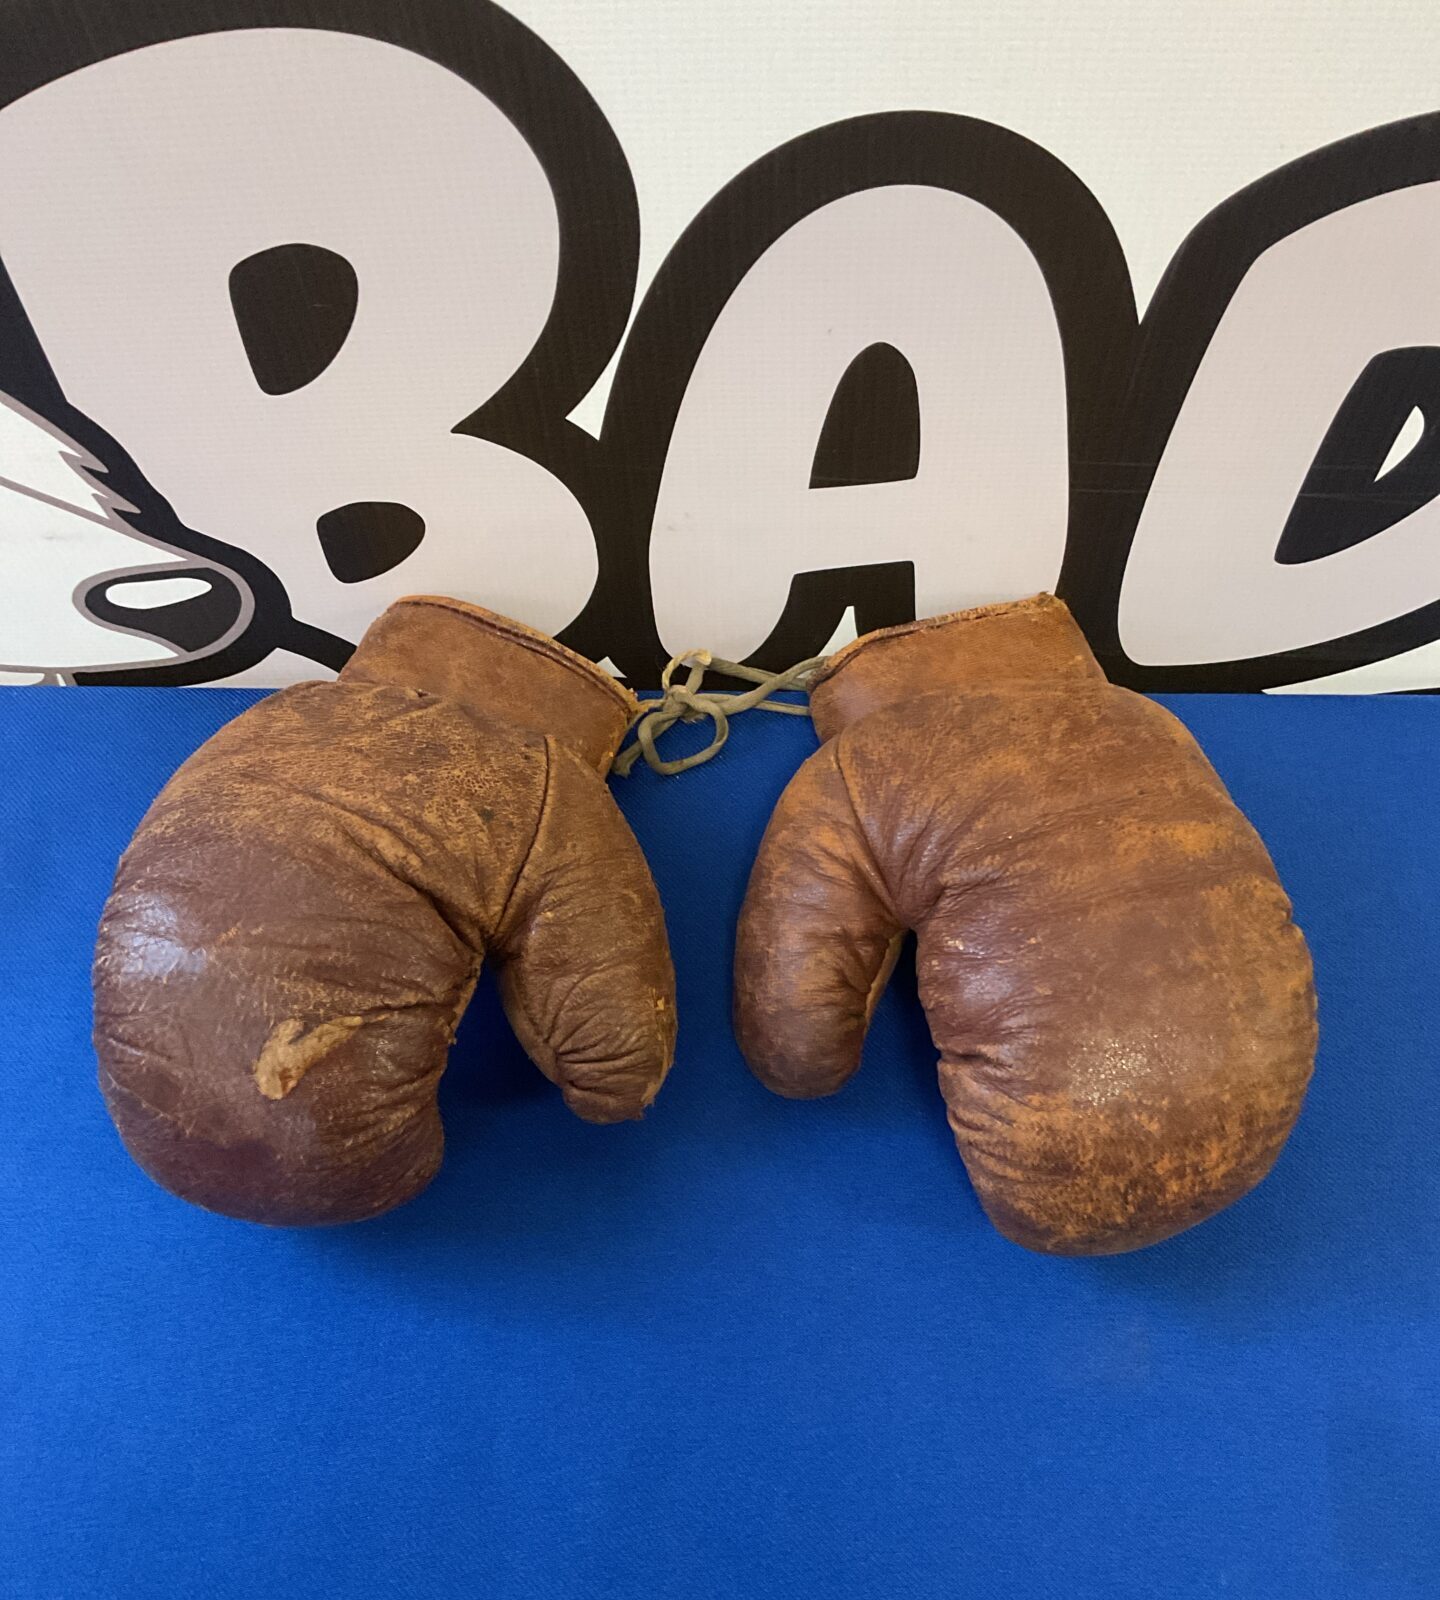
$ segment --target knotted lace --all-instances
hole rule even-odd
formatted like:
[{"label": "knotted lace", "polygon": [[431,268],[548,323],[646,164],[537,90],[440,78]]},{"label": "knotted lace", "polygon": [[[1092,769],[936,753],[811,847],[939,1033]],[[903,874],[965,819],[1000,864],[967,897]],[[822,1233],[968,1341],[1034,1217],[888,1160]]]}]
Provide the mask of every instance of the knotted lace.
[{"label": "knotted lace", "polygon": [[[675,775],[711,760],[728,740],[730,717],[749,710],[760,709],[790,715],[808,716],[808,707],[770,699],[771,694],[787,690],[805,690],[810,677],[827,658],[812,657],[780,672],[768,672],[713,656],[708,650],[691,650],[672,657],[661,676],[662,697],[645,704],[634,722],[635,740],[619,753],[612,768],[618,776],[627,777],[641,756],[658,775]],[[714,721],[715,735],[703,750],[675,760],[664,760],[656,748],[656,740],[678,722],[692,723],[707,719]],[[755,684],[753,689],[738,692],[702,691],[701,686],[708,670]],[[677,670],[688,669],[684,682],[674,682]]]}]

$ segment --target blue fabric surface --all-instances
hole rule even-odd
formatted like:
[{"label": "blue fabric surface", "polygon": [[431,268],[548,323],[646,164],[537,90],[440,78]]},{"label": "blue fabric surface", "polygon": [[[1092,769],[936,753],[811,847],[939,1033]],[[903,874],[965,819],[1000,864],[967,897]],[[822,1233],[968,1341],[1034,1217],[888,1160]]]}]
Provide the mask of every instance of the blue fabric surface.
[{"label": "blue fabric surface", "polygon": [[87,977],[94,927],[118,855],[151,795],[192,748],[256,697],[238,690],[0,690],[5,812],[0,858],[5,1154],[0,1166],[0,1591],[9,1597],[463,1596],[481,1600],[1049,1597],[1403,1600],[1440,1595],[1440,1099],[1435,1002],[1440,700],[1173,699],[1270,845],[1316,954],[1323,1026],[1318,1076],[1297,1132],[1271,1180],[1234,1210],[1190,1234],[1140,1255],[1079,1263],[1030,1256],[996,1236],[977,1208],[946,1128],[912,975],[903,968],[879,1011],[862,1073],[834,1100],[799,1105],[771,1097],[746,1074],[729,1032],[729,953],[735,914],[769,807],[814,737],[801,719],[746,716],[721,759],[676,781],[640,772],[615,787],[662,888],[679,976],[681,1051],[672,1077],[645,1123],[601,1130],[576,1122],[511,1041],[491,991],[481,988],[443,1089],[449,1152],[442,1175],[417,1204],[359,1228],[275,1233],[190,1210],[153,1187],[122,1153],[94,1084]]}]

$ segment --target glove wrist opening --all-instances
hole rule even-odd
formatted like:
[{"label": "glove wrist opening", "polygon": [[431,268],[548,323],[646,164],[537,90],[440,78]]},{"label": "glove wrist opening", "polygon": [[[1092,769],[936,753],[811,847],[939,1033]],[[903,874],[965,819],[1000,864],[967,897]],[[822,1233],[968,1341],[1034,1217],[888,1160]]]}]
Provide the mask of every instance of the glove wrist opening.
[{"label": "glove wrist opening", "polygon": [[818,733],[824,741],[869,712],[903,702],[929,690],[947,688],[962,692],[991,688],[1004,684],[1103,681],[1103,674],[1065,603],[1050,594],[1039,594],[1025,599],[976,607],[868,633],[835,653],[810,681],[810,710]]},{"label": "glove wrist opening", "polygon": [[637,707],[636,699],[602,669],[539,631],[470,603],[437,596],[412,596],[396,601],[370,626],[340,677],[342,681],[389,684],[436,694],[477,713],[553,737],[602,774],[608,771]]}]

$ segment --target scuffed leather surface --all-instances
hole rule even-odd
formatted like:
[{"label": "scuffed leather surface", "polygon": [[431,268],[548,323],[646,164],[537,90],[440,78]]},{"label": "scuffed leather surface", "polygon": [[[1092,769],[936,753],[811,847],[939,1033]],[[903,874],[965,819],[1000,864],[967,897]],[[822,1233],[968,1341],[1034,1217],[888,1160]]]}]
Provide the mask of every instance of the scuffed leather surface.
[{"label": "scuffed leather surface", "polygon": [[1104,682],[1104,675],[1065,604],[1050,594],[1041,594],[1018,601],[985,606],[869,632],[837,651],[811,679],[809,706],[818,736],[824,741],[871,711],[903,702],[933,684],[961,690],[1002,683]]},{"label": "scuffed leather surface", "polygon": [[124,855],[101,924],[94,965],[95,1039],[105,1100],[129,1150],[152,1177],[189,1201],[237,1216],[278,1224],[336,1223],[378,1214],[420,1192],[438,1169],[444,1143],[435,1094],[451,1041],[486,956],[495,959],[515,1032],[575,1113],[595,1123],[638,1117],[659,1088],[674,1053],[674,983],[657,894],[639,849],[596,770],[544,731],[527,731],[423,690],[391,684],[345,681],[293,686],[256,705],[197,750],[159,795]]},{"label": "scuffed leather surface", "polygon": [[[939,1056],[939,1079],[957,1144],[986,1212],[1005,1235],[1035,1250],[1084,1255],[1135,1249],[1189,1227],[1240,1197],[1268,1172],[1296,1117],[1311,1073],[1317,1035],[1309,956],[1264,847],[1185,728],[1160,707],[1081,670],[969,688],[977,663],[964,658],[961,683],[895,701],[901,668],[892,649],[874,683],[849,689],[850,703],[877,706],[840,730],[801,768],[778,805],[755,864],[736,942],[735,1020],[742,1051],[761,1080],[789,1096],[830,1094],[858,1067],[866,1025],[902,933],[916,931],[919,989]],[[847,672],[865,672],[863,652]]]},{"label": "scuffed leather surface", "polygon": [[399,684],[431,693],[491,718],[525,728],[543,730],[603,774],[607,771],[638,707],[637,698],[608,674],[546,634],[478,606],[441,596],[415,595],[397,602],[371,624],[341,675],[342,681]]}]

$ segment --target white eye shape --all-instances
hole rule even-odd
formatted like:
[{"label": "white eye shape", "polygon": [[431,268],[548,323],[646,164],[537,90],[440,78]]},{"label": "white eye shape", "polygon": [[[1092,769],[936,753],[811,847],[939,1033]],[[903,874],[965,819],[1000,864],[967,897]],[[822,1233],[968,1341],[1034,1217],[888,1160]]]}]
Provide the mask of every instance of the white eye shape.
[{"label": "white eye shape", "polygon": [[124,589],[124,604],[130,609],[144,611],[168,606],[198,598],[209,592],[209,586],[203,579],[182,575],[167,576],[155,578],[136,577],[126,582]]},{"label": "white eye shape", "polygon": [[1386,476],[1398,465],[1409,457],[1420,440],[1425,428],[1425,418],[1419,407],[1412,407],[1391,445],[1376,474],[1376,481]]}]

